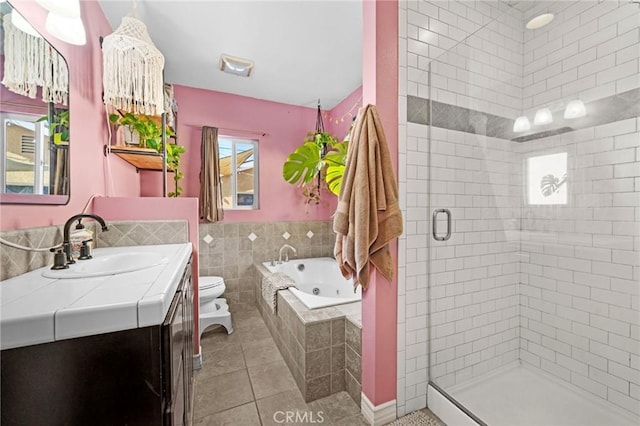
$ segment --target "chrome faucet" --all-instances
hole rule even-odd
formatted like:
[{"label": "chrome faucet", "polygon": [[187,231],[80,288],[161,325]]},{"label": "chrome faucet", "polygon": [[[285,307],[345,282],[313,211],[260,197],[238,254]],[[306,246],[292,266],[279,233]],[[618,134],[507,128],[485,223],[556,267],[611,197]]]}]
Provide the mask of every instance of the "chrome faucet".
[{"label": "chrome faucet", "polygon": [[283,251],[285,255],[285,260],[283,261],[288,262],[289,260],[288,253],[286,249],[290,249],[295,257],[297,254],[297,250],[292,246],[288,244],[285,244],[280,248],[279,253],[279,258],[278,263],[280,264],[282,263]]},{"label": "chrome faucet", "polygon": [[91,218],[99,222],[101,226],[102,231],[108,231],[108,228],[103,218],[97,215],[93,214],[86,213],[82,213],[73,216],[66,221],[63,230],[63,250],[66,257],[66,262],[69,264],[75,263],[72,254],[72,250],[70,240],[70,231],[72,223],[77,220],[78,224],[76,225],[76,229],[81,229],[85,227],[81,222],[82,218]]}]

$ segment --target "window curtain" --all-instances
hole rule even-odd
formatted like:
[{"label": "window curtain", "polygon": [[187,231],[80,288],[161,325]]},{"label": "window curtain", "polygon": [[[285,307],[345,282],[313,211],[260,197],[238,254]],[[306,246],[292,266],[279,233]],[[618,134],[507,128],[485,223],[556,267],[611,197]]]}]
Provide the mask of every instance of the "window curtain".
[{"label": "window curtain", "polygon": [[201,156],[200,191],[199,203],[200,209],[200,217],[208,222],[216,222],[222,220],[224,215],[222,200],[222,190],[219,161],[218,128],[206,127],[202,127]]}]

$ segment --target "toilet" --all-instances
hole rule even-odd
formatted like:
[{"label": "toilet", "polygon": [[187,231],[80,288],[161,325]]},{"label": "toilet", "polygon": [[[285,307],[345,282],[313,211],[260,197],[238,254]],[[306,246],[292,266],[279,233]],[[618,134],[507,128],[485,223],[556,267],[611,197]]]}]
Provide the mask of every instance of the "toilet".
[{"label": "toilet", "polygon": [[220,297],[224,292],[226,288],[222,277],[212,276],[201,276],[199,279],[199,311],[200,337],[206,329],[213,325],[222,325],[226,330],[229,335],[233,332],[231,316],[226,299]]}]

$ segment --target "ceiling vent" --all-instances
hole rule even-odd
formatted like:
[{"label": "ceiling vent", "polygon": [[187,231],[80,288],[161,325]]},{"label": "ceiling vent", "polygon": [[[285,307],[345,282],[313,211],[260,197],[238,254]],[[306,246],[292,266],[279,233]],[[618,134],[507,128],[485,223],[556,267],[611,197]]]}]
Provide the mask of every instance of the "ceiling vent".
[{"label": "ceiling vent", "polygon": [[219,67],[221,71],[231,74],[245,77],[249,77],[251,74],[254,66],[253,62],[249,60],[231,56],[230,55],[222,54],[220,60]]}]

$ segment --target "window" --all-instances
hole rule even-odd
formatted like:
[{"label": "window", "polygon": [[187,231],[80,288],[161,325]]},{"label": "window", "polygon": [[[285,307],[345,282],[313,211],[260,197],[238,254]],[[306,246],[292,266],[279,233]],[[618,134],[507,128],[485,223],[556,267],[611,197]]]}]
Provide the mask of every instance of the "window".
[{"label": "window", "polygon": [[225,136],[219,136],[219,162],[222,186],[223,205],[224,209],[258,209],[258,141]]},{"label": "window", "polygon": [[567,204],[567,152],[531,157],[527,159],[527,173],[528,203],[534,205],[552,205]]}]

